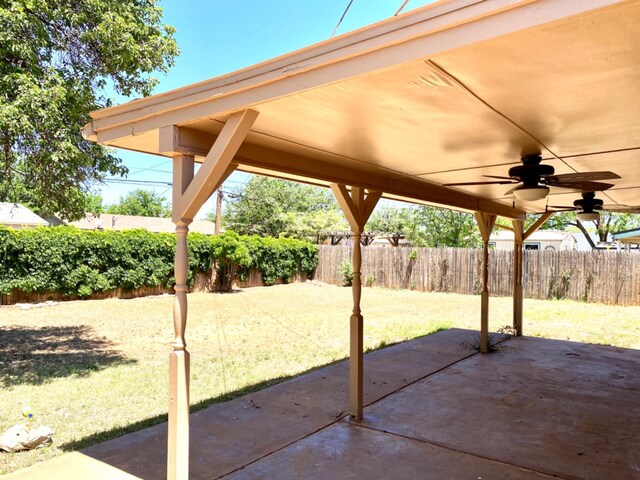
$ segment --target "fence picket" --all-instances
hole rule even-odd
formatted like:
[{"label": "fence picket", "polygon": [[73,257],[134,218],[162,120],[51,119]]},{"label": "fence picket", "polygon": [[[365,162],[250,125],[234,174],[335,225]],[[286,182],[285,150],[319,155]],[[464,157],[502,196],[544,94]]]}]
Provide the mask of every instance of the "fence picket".
[{"label": "fence picket", "polygon": [[[524,297],[541,299],[560,298],[619,305],[640,305],[640,254],[636,251],[541,251],[525,250],[523,259]],[[367,247],[362,249],[363,266],[362,271],[363,285],[369,276],[375,279],[373,285],[388,288],[408,288],[424,291],[443,291],[465,294],[478,294],[479,287],[480,250],[444,248],[440,249],[397,247]],[[491,296],[512,296],[513,251],[504,250],[491,250],[489,260],[489,283]],[[320,249],[319,262],[315,277],[318,281],[341,285],[342,279],[338,271],[340,264],[351,257],[351,247],[342,245],[333,246],[321,245]],[[413,251],[417,257],[412,261],[411,256]]]}]

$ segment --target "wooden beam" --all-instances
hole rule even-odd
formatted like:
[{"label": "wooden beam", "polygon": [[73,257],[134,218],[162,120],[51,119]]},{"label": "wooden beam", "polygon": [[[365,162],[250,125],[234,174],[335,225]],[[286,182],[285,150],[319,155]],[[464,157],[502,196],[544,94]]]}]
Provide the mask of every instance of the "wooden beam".
[{"label": "wooden beam", "polygon": [[381,192],[371,192],[359,187],[352,187],[350,192],[345,185],[337,184],[332,184],[331,188],[351,227],[353,243],[352,259],[353,275],[352,289],[353,301],[353,310],[350,319],[349,393],[349,413],[355,420],[361,420],[363,413],[363,390],[364,386],[363,367],[363,318],[360,307],[362,286],[361,281],[361,242],[362,232],[381,195]]},{"label": "wooden beam", "polygon": [[527,240],[529,236],[539,229],[547,220],[554,212],[545,212],[541,214],[540,218],[523,233],[523,241]]},{"label": "wooden beam", "polygon": [[343,212],[347,221],[351,227],[358,226],[360,221],[358,209],[349,192],[345,185],[337,184],[332,184],[331,188],[337,201]]},{"label": "wooden beam", "polygon": [[480,231],[481,236],[484,242],[488,242],[496,221],[497,216],[481,212],[476,212],[474,215]]},{"label": "wooden beam", "polygon": [[[227,177],[235,167],[232,161],[258,115],[256,111],[246,110],[230,116],[219,135],[211,147],[200,168],[186,189],[178,198],[174,198],[173,213],[174,222],[182,218],[192,219],[203,204]],[[175,135],[175,129],[163,131],[163,137],[161,144],[168,148],[169,144],[179,139],[179,135]]]},{"label": "wooden beam", "polygon": [[[233,161],[240,170],[265,174],[272,172],[322,182],[326,185],[334,183],[364,188],[372,192],[379,192],[424,202],[471,212],[483,212],[511,219],[524,219],[525,211],[520,208],[507,204],[429,182],[422,179],[379,168],[374,165],[360,164],[361,168],[351,167],[315,157],[308,157],[254,144],[245,141],[240,147]],[[172,152],[187,153],[200,157],[207,155],[217,136],[185,127],[163,130],[165,138],[173,139],[174,143],[160,142],[160,149],[167,155]]]},{"label": "wooden beam", "polygon": [[507,226],[496,222],[496,223],[494,226],[494,228],[497,228],[509,231],[514,231],[512,227]]}]

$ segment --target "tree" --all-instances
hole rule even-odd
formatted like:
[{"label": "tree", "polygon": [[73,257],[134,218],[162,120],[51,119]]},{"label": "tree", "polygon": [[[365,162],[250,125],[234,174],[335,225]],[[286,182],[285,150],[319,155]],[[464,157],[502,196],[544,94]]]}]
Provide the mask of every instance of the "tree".
[{"label": "tree", "polygon": [[85,213],[99,214],[104,212],[103,200],[100,194],[93,193],[88,193],[86,197],[85,208]]},{"label": "tree", "polygon": [[480,245],[480,239],[479,232],[472,215],[451,210],[427,206],[419,206],[414,208],[390,209],[375,212],[367,224],[367,229],[377,231],[391,233],[402,233],[414,246],[474,248]]},{"label": "tree", "polygon": [[135,215],[149,217],[171,217],[171,209],[163,197],[153,192],[142,189],[137,189],[120,198],[119,204],[112,205],[107,208],[107,213],[125,215]]},{"label": "tree", "polygon": [[255,234],[263,236],[303,238],[319,241],[324,237],[323,232],[330,230],[345,230],[346,223],[331,191],[318,187],[261,176],[253,176],[238,194],[228,195],[229,202],[222,218],[224,227],[242,234]]},{"label": "tree", "polygon": [[158,80],[149,75],[155,71],[167,72],[178,52],[173,36],[174,28],[161,24],[162,11],[155,0],[87,0],[65,1],[29,0],[6,0],[0,3],[0,201],[22,202],[34,206],[39,213],[57,213],[64,218],[80,218],[87,208],[87,194],[92,186],[107,175],[124,175],[128,170],[111,150],[82,138],[80,128],[89,121],[89,111],[110,105],[107,89],[126,96],[134,94],[149,95]]},{"label": "tree", "polygon": [[[595,228],[596,233],[600,242],[605,242],[609,241],[610,233],[620,231],[636,228],[640,227],[640,219],[638,215],[634,214],[623,214],[605,211],[600,211],[598,219],[592,222]],[[583,234],[593,249],[597,248],[590,236],[586,226],[578,220],[575,213],[571,212],[564,213],[554,213],[550,219],[558,229],[563,229],[569,226],[577,227]]]},{"label": "tree", "polygon": [[479,230],[472,214],[459,212],[451,210],[426,206],[421,206],[416,209],[417,222],[420,226],[425,245],[429,247],[443,247],[474,248],[479,247],[481,243]]}]

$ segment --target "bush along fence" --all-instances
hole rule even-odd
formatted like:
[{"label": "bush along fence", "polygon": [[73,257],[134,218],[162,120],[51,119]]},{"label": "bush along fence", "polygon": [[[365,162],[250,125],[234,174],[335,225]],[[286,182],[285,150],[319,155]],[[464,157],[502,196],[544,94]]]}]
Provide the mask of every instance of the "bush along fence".
[{"label": "bush along fence", "polygon": [[[171,292],[174,283],[173,266],[176,239],[174,234],[149,232],[145,230],[117,231],[83,231],[68,226],[17,230],[0,227],[0,292],[2,304],[52,299],[101,298],[113,296],[129,297]],[[317,265],[318,251],[315,245],[298,240],[265,238],[254,236],[239,236],[232,231],[222,235],[210,236],[193,233],[189,234],[189,285],[192,290],[230,290],[234,282],[239,286],[270,285],[281,282],[285,283],[311,277]]]},{"label": "bush along fence", "polygon": [[[524,254],[523,283],[525,297],[540,299],[566,299],[622,305],[640,305],[640,256],[639,252],[591,251],[586,252],[570,251],[536,251],[526,250]],[[479,294],[481,287],[480,273],[482,257],[482,250],[444,248],[446,249],[367,247],[362,249],[362,285],[466,294]],[[331,284],[345,284],[345,263],[351,259],[351,246],[321,246],[318,266],[314,279]],[[489,254],[489,284],[490,294],[496,296],[512,296],[513,251],[491,250]]]}]

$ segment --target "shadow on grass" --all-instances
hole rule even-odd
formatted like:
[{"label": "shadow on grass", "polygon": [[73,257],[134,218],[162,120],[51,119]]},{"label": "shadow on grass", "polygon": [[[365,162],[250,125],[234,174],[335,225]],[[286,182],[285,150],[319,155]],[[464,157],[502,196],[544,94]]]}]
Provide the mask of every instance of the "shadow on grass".
[{"label": "shadow on grass", "polygon": [[[76,451],[102,442],[120,437],[126,434],[134,432],[168,421],[168,414],[162,414],[107,431],[100,432],[90,435],[78,440],[58,446],[65,451]],[[341,362],[345,360],[345,357],[331,362],[311,368],[296,374],[285,375],[256,383],[218,396],[203,400],[190,406],[190,414],[206,408],[214,404],[221,403],[258,391],[315,371]]]},{"label": "shadow on grass", "polygon": [[6,387],[26,384],[39,385],[51,379],[72,376],[86,376],[92,373],[114,365],[136,362],[113,348],[114,344],[104,337],[97,337],[90,326],[77,326],[30,328],[19,326],[0,327],[0,384]]}]

